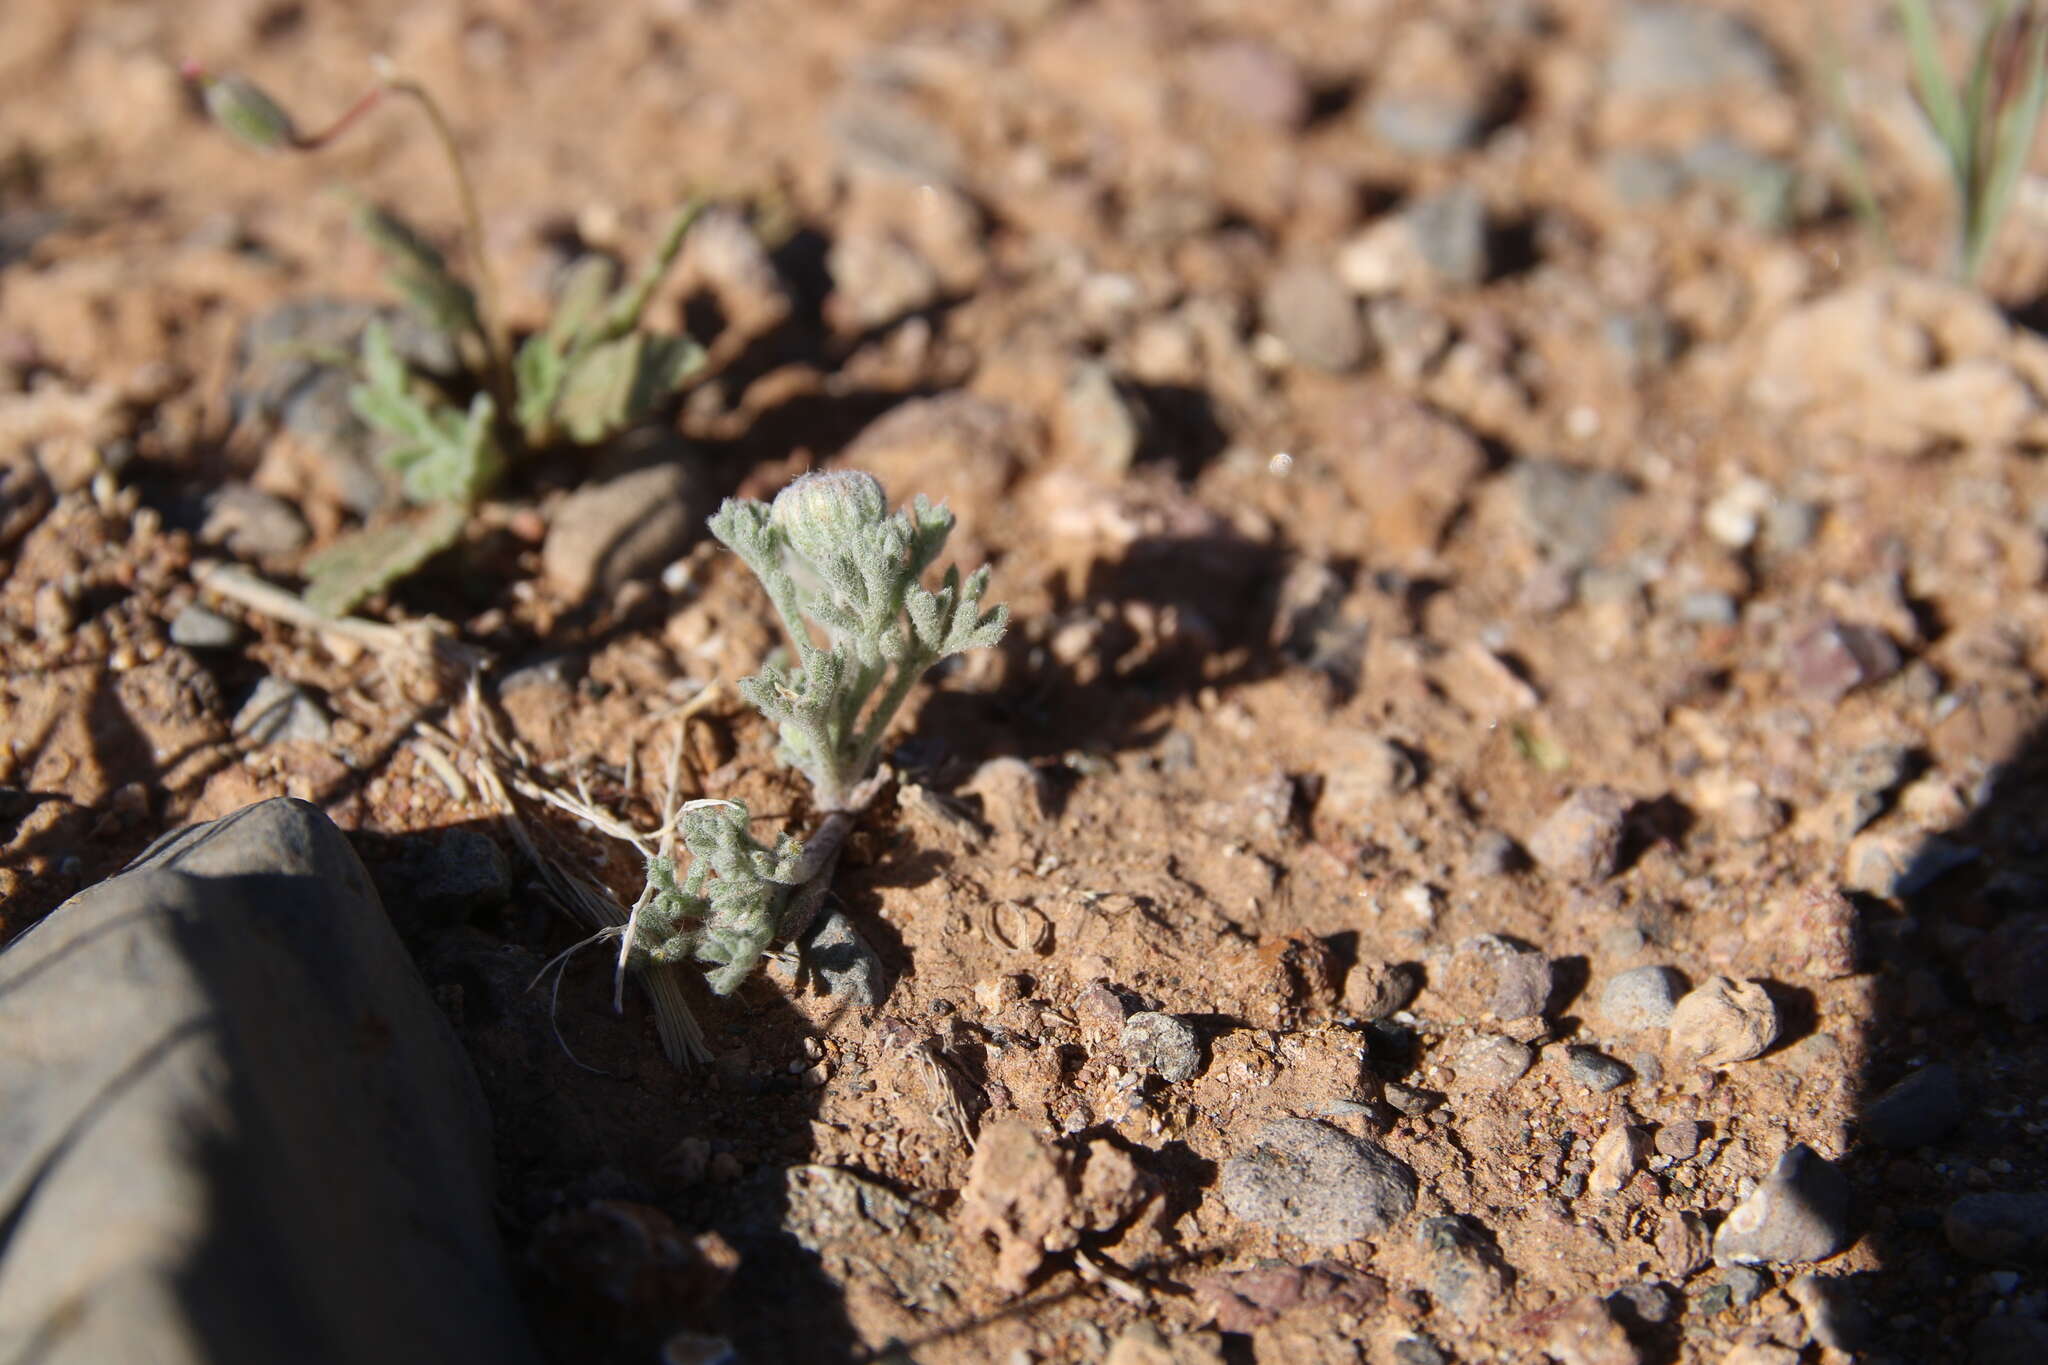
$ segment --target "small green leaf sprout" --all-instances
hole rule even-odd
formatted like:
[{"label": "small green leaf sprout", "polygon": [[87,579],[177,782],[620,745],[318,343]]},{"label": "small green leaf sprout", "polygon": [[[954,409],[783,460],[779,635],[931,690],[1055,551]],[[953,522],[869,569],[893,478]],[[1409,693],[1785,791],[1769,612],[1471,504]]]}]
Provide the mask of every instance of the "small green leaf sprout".
[{"label": "small green leaf sprout", "polygon": [[[242,76],[209,74],[192,64],[184,69],[214,120],[238,139],[262,150],[306,153],[322,149],[391,94],[409,99],[422,110],[444,154],[459,201],[471,279],[460,276],[439,249],[394,214],[372,204],[357,203],[356,225],[386,260],[389,284],[419,316],[455,340],[471,373],[468,400],[409,370],[378,322],[365,329],[350,406],[385,439],[383,461],[400,474],[404,495],[428,514],[357,533],[309,562],[307,602],[328,615],[342,613],[457,542],[471,510],[522,457],[560,442],[595,445],[647,420],[704,362],[704,350],[687,336],[649,333],[641,325],[646,307],[677,257],[700,206],[688,205],[673,214],[647,267],[621,286],[609,261],[592,257],[575,267],[547,324],[514,348],[485,253],[478,200],[442,107],[425,87],[380,64],[377,84],[323,131],[306,135],[279,101]],[[394,539],[404,541],[403,553],[392,554]]]}]

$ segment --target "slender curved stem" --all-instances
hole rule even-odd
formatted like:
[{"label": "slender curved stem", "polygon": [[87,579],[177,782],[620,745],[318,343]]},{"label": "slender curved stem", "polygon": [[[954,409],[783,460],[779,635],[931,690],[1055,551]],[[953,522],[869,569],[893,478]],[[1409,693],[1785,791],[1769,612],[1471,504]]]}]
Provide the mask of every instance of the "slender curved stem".
[{"label": "slender curved stem", "polygon": [[408,77],[388,76],[383,87],[414,99],[424,111],[449,166],[457,189],[470,263],[476,279],[489,386],[502,414],[516,412],[516,394],[512,381],[507,340],[495,278],[486,250],[482,219],[474,189],[452,128],[439,104],[424,86]]}]

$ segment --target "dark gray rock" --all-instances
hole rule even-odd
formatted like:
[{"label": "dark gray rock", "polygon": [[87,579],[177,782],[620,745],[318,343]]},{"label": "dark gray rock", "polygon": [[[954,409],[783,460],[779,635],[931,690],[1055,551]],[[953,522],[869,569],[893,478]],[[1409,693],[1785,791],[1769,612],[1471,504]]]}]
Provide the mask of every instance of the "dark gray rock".
[{"label": "dark gray rock", "polygon": [[1613,515],[1636,491],[1626,478],[1608,471],[1550,461],[1525,459],[1516,463],[1507,476],[1525,534],[1552,561],[1570,568],[1585,566],[1605,547]]},{"label": "dark gray rock", "polygon": [[1899,1150],[1933,1144],[1955,1128],[1967,1115],[1960,1081],[1953,1067],[1936,1061],[1912,1073],[1869,1102],[1862,1119],[1862,1135],[1878,1145]]},{"label": "dark gray rock", "polygon": [[1224,1163],[1219,1190],[1232,1215],[1318,1245],[1333,1246],[1380,1233],[1407,1216],[1414,1206],[1419,1184],[1413,1170],[1379,1146],[1312,1119],[1280,1119],[1264,1126],[1249,1148]]},{"label": "dark gray rock", "polygon": [[1480,832],[1474,839],[1472,850],[1466,865],[1468,873],[1474,877],[1491,878],[1512,875],[1528,866],[1528,857],[1519,844],[1509,835],[1497,829],[1488,829]]},{"label": "dark gray rock", "polygon": [[1953,1202],[1943,1217],[1943,1231],[1952,1250],[1968,1259],[1989,1264],[2013,1264],[2048,1260],[2048,1192],[1995,1192],[1964,1195]]},{"label": "dark gray rock", "polygon": [[1589,1046],[1572,1046],[1567,1049],[1567,1071],[1573,1081],[1594,1091],[1603,1093],[1627,1084],[1632,1078],[1631,1070],[1626,1064]]},{"label": "dark gray rock", "polygon": [[1470,1326],[1486,1318],[1504,1306],[1512,1286],[1513,1273],[1505,1263],[1490,1232],[1470,1217],[1454,1215],[1429,1218],[1417,1229],[1417,1244],[1428,1257],[1430,1292],[1462,1323]]},{"label": "dark gray rock", "polygon": [[332,723],[325,709],[306,688],[267,674],[258,684],[238,711],[231,724],[232,732],[260,744],[306,741],[324,745],[331,740]]},{"label": "dark gray rock", "polygon": [[1829,1350],[1848,1352],[1863,1346],[1872,1335],[1873,1324],[1870,1313],[1853,1295],[1846,1277],[1806,1274],[1794,1278],[1787,1286],[1787,1292],[1800,1306],[1814,1340]]},{"label": "dark gray rock", "polygon": [[365,871],[342,835],[315,807],[281,798],[167,836],[123,874],[75,897],[0,953],[0,1186],[12,1191],[7,1256],[0,1266],[0,1316],[50,1362],[161,1361],[189,1365],[537,1360],[502,1268],[490,1190],[491,1123],[467,1060],[383,914]]},{"label": "dark gray rock", "polygon": [[1192,1078],[1202,1068],[1203,1054],[1200,1036],[1192,1025],[1177,1016],[1154,1011],[1142,1011],[1129,1016],[1121,1030],[1120,1045],[1126,1061],[1134,1067],[1156,1074],[1169,1083],[1178,1083]]},{"label": "dark gray rock", "polygon": [[1475,287],[1491,274],[1488,219],[1484,200],[1472,185],[1460,182],[1436,193],[1422,197],[1402,211],[1421,255],[1443,283]]},{"label": "dark gray rock", "polygon": [[1849,1225],[1850,1186],[1846,1174],[1802,1143],[1789,1148],[1763,1182],[1731,1211],[1714,1238],[1715,1259],[1738,1263],[1786,1263],[1822,1261],[1840,1251],[1852,1241]]},{"label": "dark gray rock", "polygon": [[1660,3],[1635,3],[1621,10],[1606,68],[1607,86],[1619,92],[1655,96],[1696,94],[1727,86],[1772,87],[1780,78],[1780,63],[1767,42],[1743,20],[1712,7],[1666,0]]}]

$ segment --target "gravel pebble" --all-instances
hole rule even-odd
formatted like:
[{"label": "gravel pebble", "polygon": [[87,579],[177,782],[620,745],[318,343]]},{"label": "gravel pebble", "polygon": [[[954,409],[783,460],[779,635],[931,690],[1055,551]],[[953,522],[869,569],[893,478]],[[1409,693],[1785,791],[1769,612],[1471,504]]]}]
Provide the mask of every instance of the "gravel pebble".
[{"label": "gravel pebble", "polygon": [[1913,749],[1901,744],[1881,743],[1862,747],[1844,755],[1830,766],[1825,779],[1832,790],[1880,796],[1890,793],[1911,775],[1914,758]]},{"label": "gravel pebble", "polygon": [[1402,212],[1422,256],[1442,282],[1455,286],[1476,286],[1492,273],[1486,205],[1475,186],[1460,182],[1416,200]]},{"label": "gravel pebble", "polygon": [[1469,1325],[1484,1319],[1505,1302],[1514,1276],[1504,1262],[1492,1234],[1481,1224],[1466,1216],[1453,1215],[1428,1218],[1418,1227],[1416,1243],[1430,1260],[1429,1290],[1460,1322]]},{"label": "gravel pebble", "polygon": [[2007,1264],[2048,1260],[2048,1192],[1990,1192],[1964,1195],[1953,1202],[1943,1217],[1943,1230],[1950,1247],[1961,1256],[1983,1263]]},{"label": "gravel pebble", "polygon": [[1804,1144],[1795,1144],[1783,1155],[1765,1180],[1730,1212],[1715,1236],[1714,1253],[1717,1260],[1740,1263],[1785,1263],[1822,1261],[1845,1248],[1851,1239],[1848,1223],[1851,1192],[1846,1174]]},{"label": "gravel pebble", "polygon": [[1630,1067],[1590,1046],[1574,1045],[1567,1049],[1567,1071],[1573,1081],[1596,1092],[1605,1093],[1628,1083],[1632,1078]]},{"label": "gravel pebble", "polygon": [[1506,1088],[1528,1073],[1534,1062],[1534,1051],[1527,1045],[1501,1035],[1483,1034],[1469,1039],[1456,1055],[1453,1065],[1460,1083],[1465,1086],[1489,1090]]},{"label": "gravel pebble", "polygon": [[1953,1067],[1937,1061],[1914,1071],[1869,1102],[1862,1115],[1861,1135],[1880,1146],[1895,1149],[1909,1149],[1935,1143],[1960,1124],[1967,1114],[1961,1083]]},{"label": "gravel pebble", "polygon": [[1183,1082],[1197,1074],[1202,1064],[1202,1046],[1198,1032],[1183,1019],[1167,1013],[1144,1011],[1130,1015],[1122,1027],[1120,1046],[1129,1065],[1153,1072],[1169,1083]]},{"label": "gravel pebble", "polygon": [[1342,999],[1344,1009],[1355,1018],[1370,1021],[1384,1018],[1407,1006],[1413,999],[1420,985],[1418,973],[1406,964],[1369,961],[1356,962],[1346,979]]},{"label": "gravel pebble", "polygon": [[1621,9],[1605,72],[1607,85],[1617,91],[1650,96],[1665,96],[1700,93],[1731,84],[1771,88],[1779,81],[1780,65],[1769,44],[1746,21],[1716,9],[1666,0],[1662,3],[1633,3]]},{"label": "gravel pebble", "polygon": [[1899,671],[1902,657],[1895,643],[1882,631],[1874,627],[1847,624],[1831,619],[1817,623],[1793,641],[1787,651],[1786,667],[1793,689],[1811,699],[1832,702],[1861,686],[1888,678]]},{"label": "gravel pebble", "polygon": [[1537,862],[1553,873],[1574,881],[1597,881],[1613,875],[1619,868],[1630,799],[1612,787],[1595,786],[1579,789],[1555,809],[1528,841],[1528,849]]},{"label": "gravel pebble", "polygon": [[564,598],[579,602],[594,594],[606,598],[630,580],[651,579],[685,551],[700,532],[701,524],[689,474],[683,463],[667,461],[599,482],[586,483],[566,498],[552,513],[541,553],[542,573],[552,588]]},{"label": "gravel pebble", "polygon": [[1377,1145],[1315,1120],[1289,1118],[1268,1123],[1255,1137],[1250,1148],[1225,1162],[1218,1185],[1225,1204],[1235,1217],[1322,1245],[1333,1246],[1381,1233],[1413,1210],[1418,1188],[1414,1171]]},{"label": "gravel pebble", "polygon": [[1667,1028],[1678,1001],[1686,991],[1685,977],[1670,966],[1651,965],[1627,969],[1611,978],[1601,992],[1598,1005],[1599,1016],[1611,1027],[1632,1032]]},{"label": "gravel pebble", "polygon": [[1544,1346],[1549,1355],[1561,1365],[1639,1365],[1643,1357],[1606,1301],[1598,1297],[1583,1297],[1546,1313]]},{"label": "gravel pebble", "polygon": [[328,714],[310,692],[298,685],[267,674],[257,685],[230,724],[232,732],[259,744],[305,741],[324,745],[331,741],[332,725]]},{"label": "gravel pebble", "polygon": [[1449,1006],[1464,1015],[1490,1014],[1501,1021],[1541,1017],[1553,987],[1552,967],[1547,957],[1536,949],[1497,935],[1481,935],[1462,941],[1454,953],[1441,982],[1441,993]]},{"label": "gravel pebble", "polygon": [[172,643],[187,649],[232,649],[242,641],[243,633],[238,624],[196,603],[185,606],[170,623],[167,632]]},{"label": "gravel pebble", "polygon": [[1674,1052],[1698,1065],[1713,1068],[1753,1059],[1763,1054],[1779,1036],[1781,1023],[1776,1005],[1760,984],[1717,976],[1706,981],[1682,998],[1673,1010],[1667,1033]]},{"label": "gravel pebble", "polygon": [[1528,857],[1522,848],[1511,836],[1500,830],[1489,829],[1480,832],[1476,837],[1466,864],[1467,875],[1478,878],[1491,878],[1512,875],[1520,871],[1528,865]]},{"label": "gravel pebble", "polygon": [[1371,342],[1355,299],[1332,272],[1318,264],[1301,263],[1280,267],[1269,279],[1261,297],[1261,317],[1264,327],[1285,344],[1289,353],[1300,363],[1332,373],[1343,373],[1357,368],[1367,357]]}]

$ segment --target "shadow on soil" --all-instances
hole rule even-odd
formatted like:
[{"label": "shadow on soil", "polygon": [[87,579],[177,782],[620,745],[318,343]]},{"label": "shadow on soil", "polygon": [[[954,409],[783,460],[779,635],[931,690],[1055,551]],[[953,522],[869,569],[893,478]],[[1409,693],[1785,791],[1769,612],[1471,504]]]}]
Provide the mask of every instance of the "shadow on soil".
[{"label": "shadow on soil", "polygon": [[[2043,727],[1993,772],[1980,803],[1955,827],[1924,839],[1898,863],[1889,897],[1862,899],[1865,967],[1876,973],[1876,1008],[1868,1027],[1853,1143],[1846,1164],[1855,1189],[1860,1231],[1883,1267],[1854,1278],[1842,1305],[1842,1344],[1874,1362],[1970,1358],[1985,1363],[2040,1359],[2048,1344],[2037,1271],[2044,1240],[2042,1212],[2027,1219],[1999,1197],[2048,1191],[2048,975],[2048,727]],[[1966,1299],[1967,1310],[1938,1320],[1929,1308]],[[2031,1290],[2032,1310],[2015,1314],[2015,1307]]]}]

